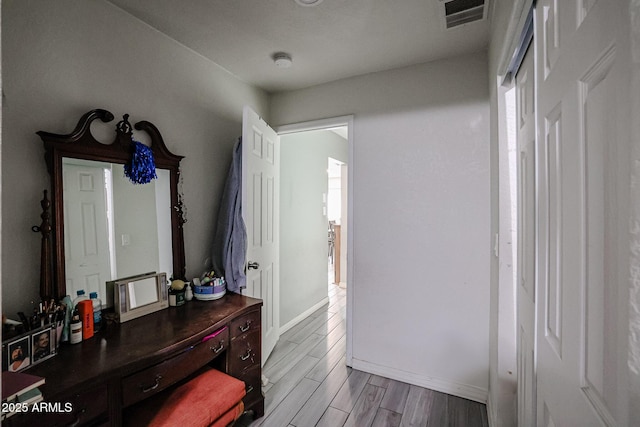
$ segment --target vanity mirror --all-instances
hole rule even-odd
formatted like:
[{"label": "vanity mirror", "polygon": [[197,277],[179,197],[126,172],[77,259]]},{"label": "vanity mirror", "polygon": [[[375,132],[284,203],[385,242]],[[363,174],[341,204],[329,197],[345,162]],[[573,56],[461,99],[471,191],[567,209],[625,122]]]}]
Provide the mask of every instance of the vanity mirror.
[{"label": "vanity mirror", "polygon": [[114,290],[114,304],[115,312],[119,322],[123,322],[137,318],[163,309],[169,307],[168,296],[168,287],[165,273],[155,274],[154,272],[133,277],[120,279],[110,282],[107,287]]},{"label": "vanity mirror", "polygon": [[[179,166],[182,157],[169,152],[157,128],[148,121],[137,122],[132,128],[127,115],[116,126],[116,136],[111,144],[99,143],[91,133],[91,123],[97,119],[105,123],[113,121],[114,117],[108,110],[96,109],[83,115],[72,133],[63,135],[41,131],[37,133],[44,142],[46,162],[52,181],[53,231],[53,273],[52,288],[44,294],[60,298],[67,294],[74,297],[79,288],[87,293],[95,291],[106,301],[113,301],[112,295],[107,294],[106,282],[153,270],[177,278],[184,278],[185,272],[182,205],[178,192]],[[157,178],[146,184],[134,184],[125,177],[124,167],[131,159],[133,152],[133,128],[148,135],[155,162]]]}]

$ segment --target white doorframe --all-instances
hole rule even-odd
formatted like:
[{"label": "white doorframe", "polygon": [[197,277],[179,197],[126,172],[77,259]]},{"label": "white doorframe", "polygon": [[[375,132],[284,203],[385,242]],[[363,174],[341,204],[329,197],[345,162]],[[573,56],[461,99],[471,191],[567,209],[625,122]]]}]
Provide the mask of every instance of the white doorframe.
[{"label": "white doorframe", "polygon": [[354,174],[353,119],[353,115],[352,115],[302,122],[275,127],[275,131],[280,135],[331,128],[342,126],[347,126],[348,132],[348,156],[347,199],[347,286],[346,321],[346,364],[351,367],[352,361],[352,318],[354,283],[354,274],[353,237],[354,233],[353,222],[353,178]]}]

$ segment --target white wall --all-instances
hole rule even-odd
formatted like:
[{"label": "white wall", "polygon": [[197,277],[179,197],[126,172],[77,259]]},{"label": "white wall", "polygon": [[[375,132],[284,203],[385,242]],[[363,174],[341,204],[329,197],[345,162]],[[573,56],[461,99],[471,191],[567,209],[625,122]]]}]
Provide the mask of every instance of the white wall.
[{"label": "white wall", "polygon": [[40,235],[31,232],[31,226],[40,224],[40,200],[44,189],[51,185],[45,168],[43,143],[34,133],[39,130],[59,133],[70,133],[82,114],[94,108],[105,108],[116,115],[113,125],[126,113],[131,114],[131,121],[147,120],[158,126],[170,151],[185,157],[182,163],[183,188],[188,221],[185,225],[187,277],[199,275],[205,270],[204,260],[209,257],[215,218],[235,139],[241,134],[242,105],[249,104],[263,117],[269,118],[267,94],[238,80],[216,65],[103,0],[23,0],[2,2],[3,127],[2,132],[2,311],[13,317],[17,311],[30,311],[30,301],[38,301],[40,246]]},{"label": "white wall", "polygon": [[[124,175],[124,165],[113,165],[113,208],[115,220],[114,225],[114,242],[116,257],[116,278],[128,277],[145,272],[164,272],[171,276],[172,271],[159,271],[159,254],[158,223],[157,216],[147,209],[138,209],[136,205],[156,207],[156,179],[144,185],[132,185],[131,181]],[[129,236],[129,245],[122,245],[122,235]],[[169,211],[170,203],[164,206]]]},{"label": "white wall", "polygon": [[328,156],[347,163],[347,141],[329,130],[317,130],[284,135],[281,136],[280,156],[281,164],[280,179],[281,183],[280,198],[280,322],[282,327],[326,298],[328,294],[328,263],[327,218],[323,213],[323,196],[328,190],[327,162]]},{"label": "white wall", "polygon": [[272,125],[280,125],[354,113],[354,143],[349,173],[353,174],[353,271],[352,293],[353,367],[479,400],[486,400],[489,368],[489,265],[490,249],[489,101],[486,53],[478,54],[347,79],[307,89],[273,95],[271,102]]}]

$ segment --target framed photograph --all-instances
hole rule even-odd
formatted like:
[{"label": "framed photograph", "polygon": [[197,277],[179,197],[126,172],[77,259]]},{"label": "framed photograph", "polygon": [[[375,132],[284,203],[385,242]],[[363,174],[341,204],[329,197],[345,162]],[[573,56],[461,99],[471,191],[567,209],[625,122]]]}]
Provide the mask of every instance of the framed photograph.
[{"label": "framed photograph", "polygon": [[7,344],[7,368],[9,371],[16,372],[20,371],[31,365],[31,349],[30,345],[31,343],[30,336],[28,335]]},{"label": "framed photograph", "polygon": [[39,363],[52,357],[57,354],[57,329],[55,325],[46,325],[34,330],[28,331],[18,336],[15,336],[2,342],[2,370],[5,370],[17,372]]},{"label": "framed photograph", "polygon": [[56,341],[56,335],[55,337],[56,328],[49,327],[36,331],[31,334],[31,344],[32,364],[36,364],[55,355],[56,349],[55,345]]}]

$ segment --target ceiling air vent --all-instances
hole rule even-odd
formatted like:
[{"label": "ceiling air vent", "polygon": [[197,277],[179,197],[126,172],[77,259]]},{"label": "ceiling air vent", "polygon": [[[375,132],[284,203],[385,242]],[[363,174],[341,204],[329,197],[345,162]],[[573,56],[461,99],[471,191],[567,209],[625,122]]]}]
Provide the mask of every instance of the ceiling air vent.
[{"label": "ceiling air vent", "polygon": [[487,0],[440,0],[444,2],[446,28],[451,28],[479,20],[483,19],[485,16],[485,4]]}]

